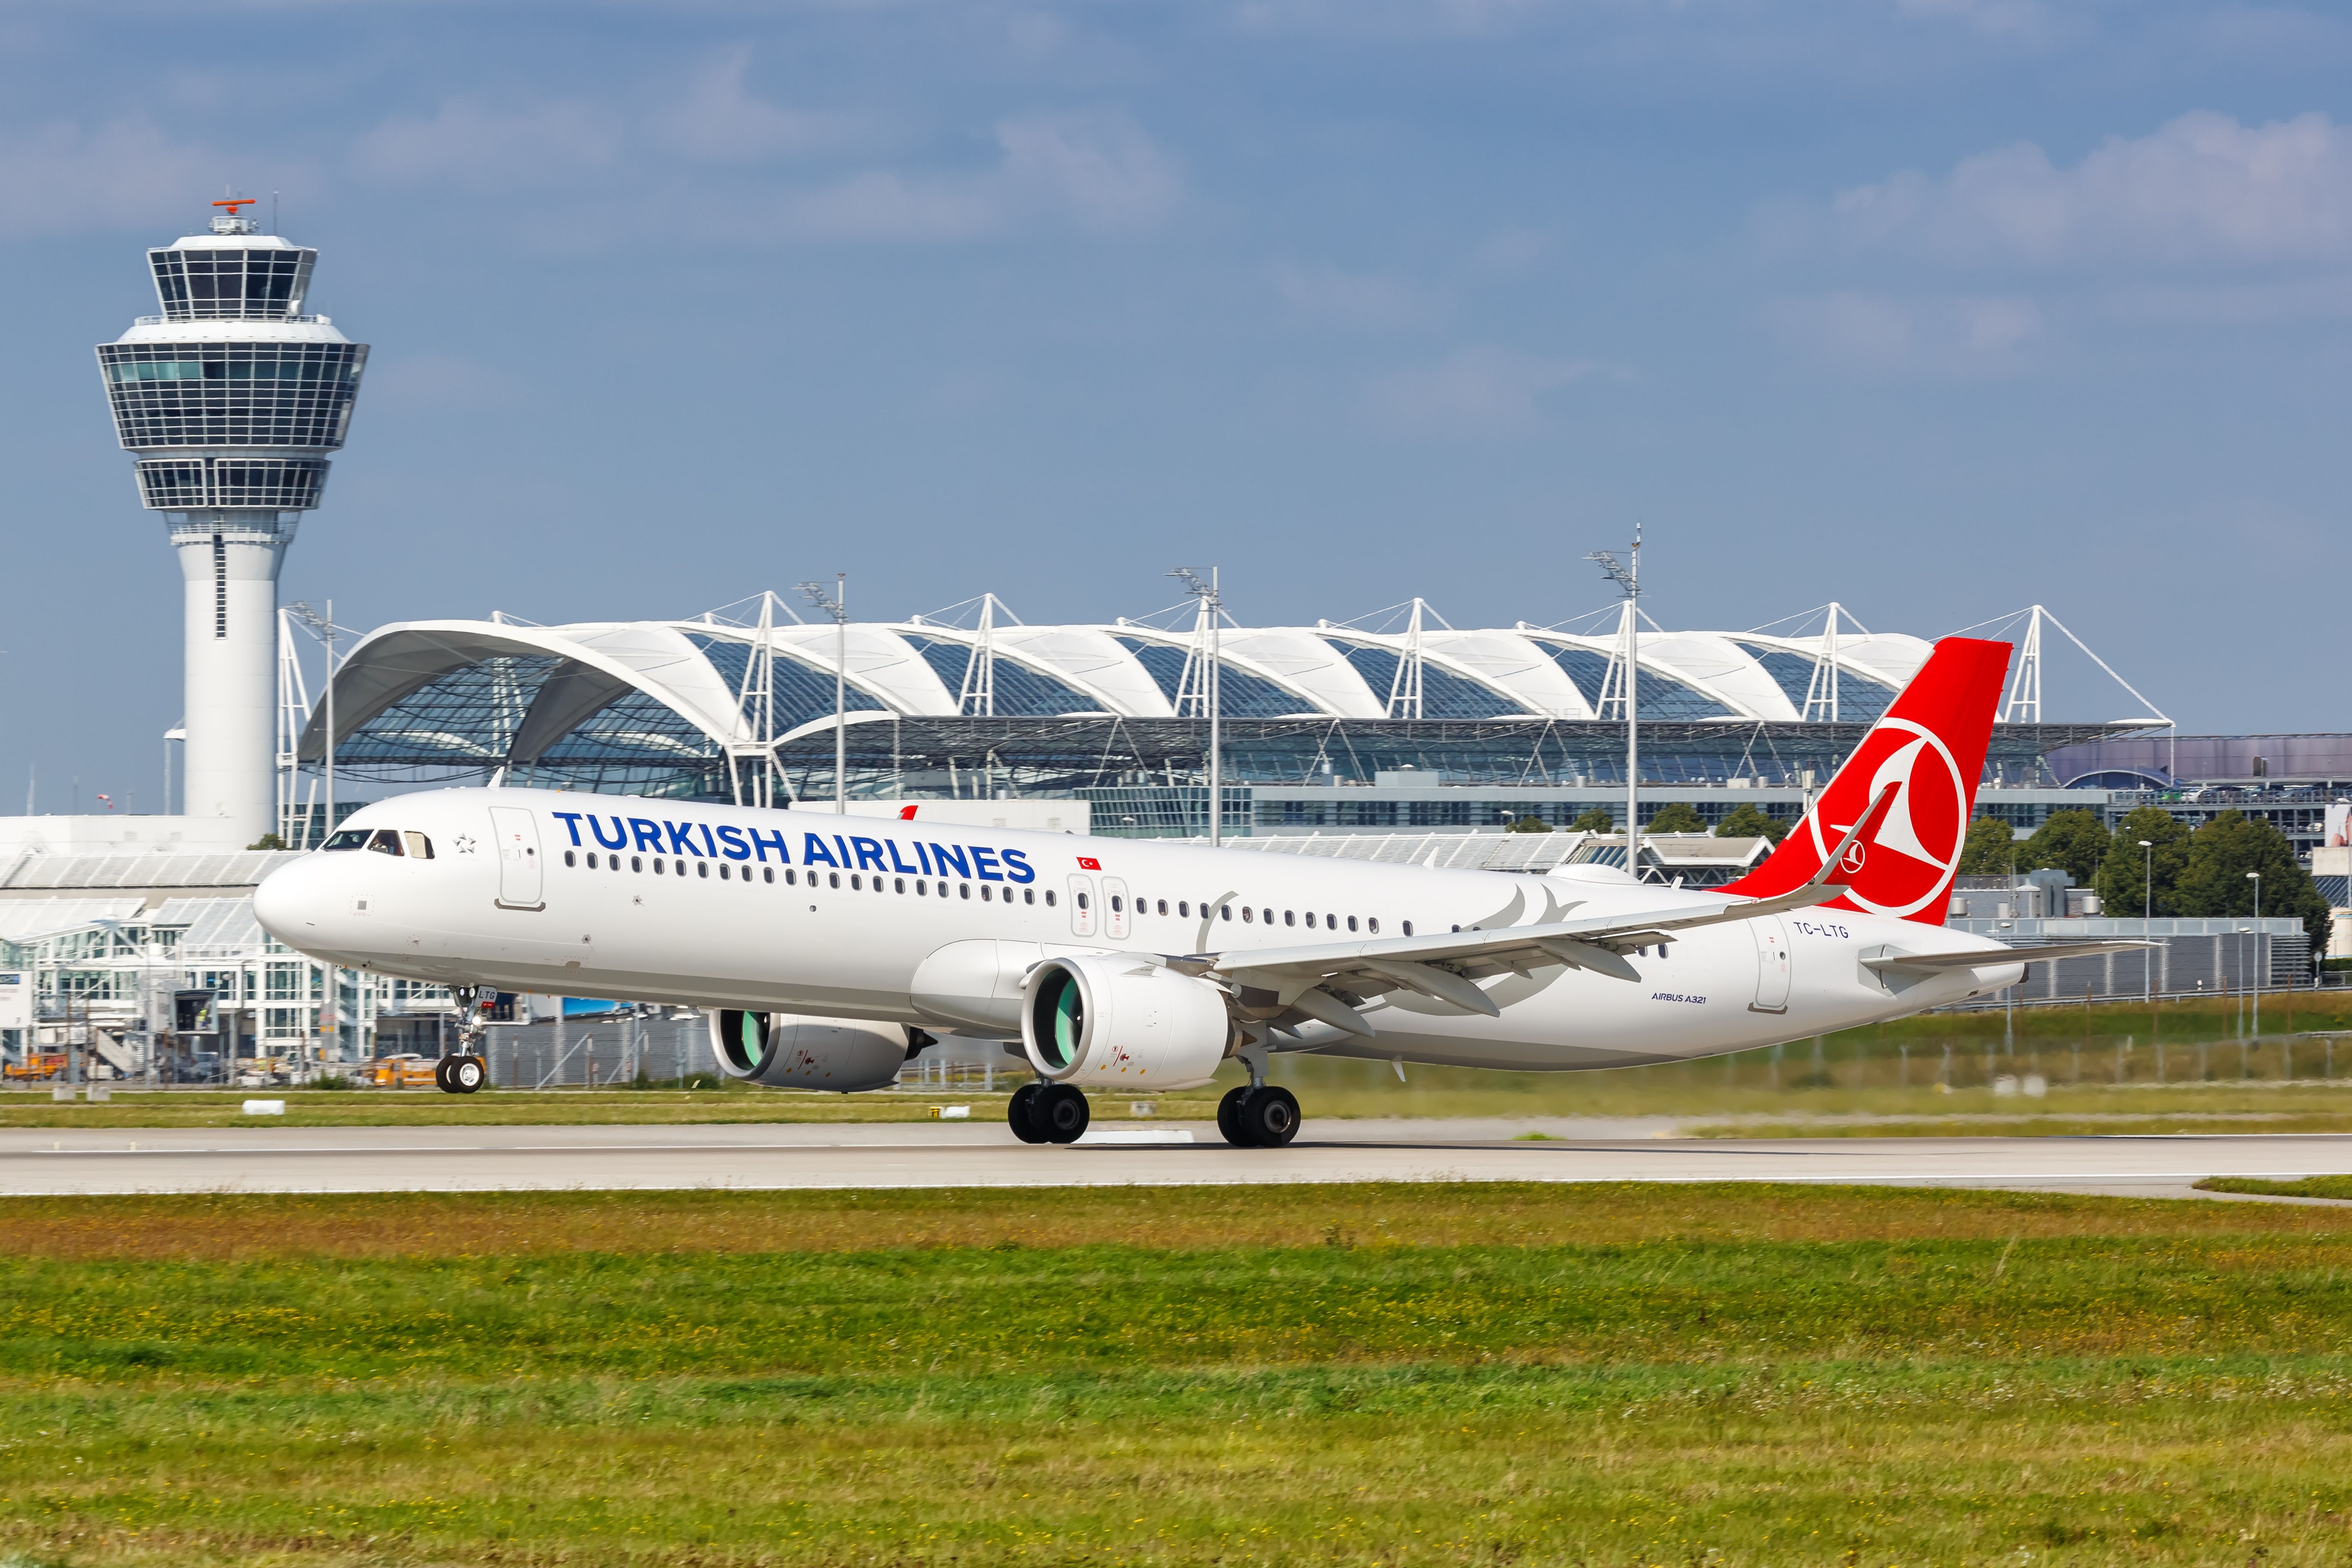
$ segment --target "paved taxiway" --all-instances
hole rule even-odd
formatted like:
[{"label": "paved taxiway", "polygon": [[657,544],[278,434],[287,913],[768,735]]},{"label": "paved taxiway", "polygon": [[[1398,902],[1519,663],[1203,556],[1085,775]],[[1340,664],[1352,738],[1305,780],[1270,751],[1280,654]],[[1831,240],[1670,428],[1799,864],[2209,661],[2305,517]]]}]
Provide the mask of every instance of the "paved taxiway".
[{"label": "paved taxiway", "polygon": [[[997,1124],[970,1123],[178,1130],[0,1131],[0,1194],[889,1187],[1171,1184],[1376,1180],[1762,1181],[1953,1185],[2189,1196],[2191,1183],[2210,1174],[2290,1176],[2352,1171],[2352,1135],[1697,1140],[1632,1135],[1624,1123],[1414,1121],[1309,1121],[1296,1143],[1280,1151],[1231,1149],[1205,1124],[1116,1124],[1118,1133],[1191,1134],[1194,1141],[1027,1147]],[[1517,1136],[1531,1128],[1549,1134],[1539,1142]]]}]

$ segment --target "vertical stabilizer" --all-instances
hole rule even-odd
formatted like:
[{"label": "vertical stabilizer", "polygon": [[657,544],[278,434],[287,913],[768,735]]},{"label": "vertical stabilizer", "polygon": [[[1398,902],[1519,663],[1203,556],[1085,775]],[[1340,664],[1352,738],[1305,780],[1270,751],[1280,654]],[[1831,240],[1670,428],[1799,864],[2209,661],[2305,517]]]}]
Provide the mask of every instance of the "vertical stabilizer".
[{"label": "vertical stabilizer", "polygon": [[1829,853],[1891,785],[1898,792],[1881,821],[1845,847],[1836,879],[1847,890],[1829,906],[1943,924],[1995,716],[2001,700],[2011,647],[2008,643],[1956,637],[1943,639],[1836,773],[1801,825],[1753,872],[1725,890],[1748,896],[1769,897],[1794,890],[1814,876]]}]

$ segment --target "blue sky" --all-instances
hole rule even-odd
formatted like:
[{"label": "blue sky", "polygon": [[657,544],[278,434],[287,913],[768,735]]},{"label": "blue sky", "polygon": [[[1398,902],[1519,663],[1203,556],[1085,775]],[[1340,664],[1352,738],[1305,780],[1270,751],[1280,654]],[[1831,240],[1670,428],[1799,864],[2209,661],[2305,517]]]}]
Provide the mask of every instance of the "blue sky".
[{"label": "blue sky", "polygon": [[[1838,596],[1872,627],[1935,635],[2042,599],[2191,731],[2347,727],[2326,660],[2340,640],[2352,268],[2352,23],[2333,8],[2117,1],[1204,0],[1190,5],[26,2],[0,5],[0,156],[13,212],[0,263],[19,315],[0,405],[0,449],[14,484],[0,692],[0,801],[38,763],[45,807],[160,789],[160,731],[178,717],[178,574],[110,435],[89,349],[152,308],[141,250],[192,228],[225,183],[280,203],[282,231],[323,251],[311,302],[374,350],[350,443],[283,580],[351,625],[499,609],[540,620],[683,614],[844,570],[859,612],[902,616],[992,589],[1033,622],[1147,613],[1171,600],[1168,566],[1221,564],[1244,620],[1347,619],[1420,593],[1454,624],[1559,621],[1607,598],[1582,554],[1646,527],[1653,612],[1664,624],[1744,628]],[[2129,700],[2053,659],[2051,717],[2119,717]]]}]

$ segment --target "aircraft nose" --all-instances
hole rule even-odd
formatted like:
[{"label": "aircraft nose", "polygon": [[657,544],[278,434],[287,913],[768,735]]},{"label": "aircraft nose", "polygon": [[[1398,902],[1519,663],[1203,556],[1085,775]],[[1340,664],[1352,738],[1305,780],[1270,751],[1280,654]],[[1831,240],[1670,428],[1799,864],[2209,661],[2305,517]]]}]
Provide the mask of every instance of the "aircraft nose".
[{"label": "aircraft nose", "polygon": [[316,943],[330,910],[336,868],[332,858],[321,854],[314,854],[277,869],[263,880],[254,894],[254,913],[271,937],[299,950]]}]

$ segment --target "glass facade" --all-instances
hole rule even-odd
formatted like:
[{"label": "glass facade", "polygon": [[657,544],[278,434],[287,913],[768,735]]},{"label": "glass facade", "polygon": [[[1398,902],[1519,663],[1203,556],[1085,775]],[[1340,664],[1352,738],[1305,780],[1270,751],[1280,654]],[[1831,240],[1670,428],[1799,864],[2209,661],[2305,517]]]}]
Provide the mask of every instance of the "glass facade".
[{"label": "glass facade", "polygon": [[[1759,661],[1802,717],[1817,668],[1814,659],[1781,649],[1736,640],[1736,645]],[[1855,674],[1851,668],[1838,666],[1838,718],[1874,722],[1895,696],[1895,688]]]},{"label": "glass facade", "polygon": [[144,459],[136,466],[143,503],[148,510],[185,510],[207,509],[309,510],[318,507],[331,464],[322,459],[228,458]]},{"label": "glass facade", "polygon": [[[1657,674],[1645,668],[1639,671],[1637,684],[1639,716],[1643,720],[1697,720],[1734,717],[1730,708],[1684,683]],[[1539,643],[1569,676],[1589,705],[1599,710],[1610,662],[1609,657],[1580,646],[1543,642]]]},{"label": "glass facade", "polygon": [[[821,670],[779,650],[771,666],[771,709],[773,733],[781,734],[835,712],[835,679],[832,670]],[[748,642],[692,632],[686,634],[732,691],[743,693],[752,649]],[[884,705],[852,681],[844,688],[844,709],[850,712],[881,710]],[[742,706],[746,720],[756,722],[755,703],[747,700]]]},{"label": "glass facade", "polygon": [[[1422,714],[1423,719],[1484,719],[1524,716],[1524,709],[1504,694],[1470,681],[1424,659],[1422,668]],[[1387,647],[1326,638],[1328,644],[1348,659],[1370,688],[1375,700],[1386,702],[1394,689],[1401,656]]]},{"label": "glass facade", "polygon": [[335,449],[342,445],[367,352],[366,345],[343,342],[172,343],[134,342],[101,345],[98,351],[121,446],[133,449],[256,446]]},{"label": "glass facade", "polygon": [[457,668],[434,679],[337,739],[338,766],[389,763],[403,767],[458,767],[471,772],[505,764],[521,721],[546,679],[564,661],[555,655],[500,655]]},{"label": "glass facade", "polygon": [[[1220,664],[1218,686],[1219,707],[1224,716],[1237,718],[1275,718],[1315,712],[1315,703],[1227,661]],[[1114,639],[1130,652],[1150,675],[1171,707],[1179,702],[1183,673],[1189,656],[1184,648],[1124,637]]]},{"label": "glass facade", "polygon": [[[1041,718],[1100,710],[1099,701],[1056,679],[1013,659],[1000,651],[994,656],[992,677],[994,710],[996,716]],[[905,637],[932,668],[951,695],[961,691],[976,648],[964,644],[909,634]],[[828,692],[825,711],[831,712],[831,698]]]},{"label": "glass facade", "polygon": [[306,248],[271,246],[152,250],[149,252],[159,300],[167,317],[173,320],[282,320],[297,311],[307,294],[317,251]]}]

